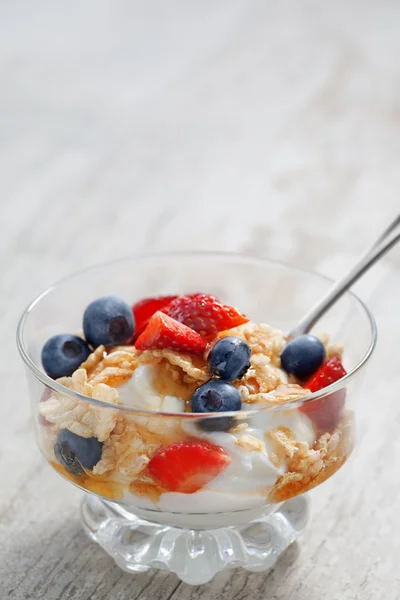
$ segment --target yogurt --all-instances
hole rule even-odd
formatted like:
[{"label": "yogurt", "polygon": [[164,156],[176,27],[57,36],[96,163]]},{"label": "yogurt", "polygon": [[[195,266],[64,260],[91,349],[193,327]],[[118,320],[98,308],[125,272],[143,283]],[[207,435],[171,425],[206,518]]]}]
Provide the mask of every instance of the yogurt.
[{"label": "yogurt", "polygon": [[137,367],[134,372],[130,380],[118,388],[119,398],[122,404],[129,407],[144,410],[158,411],[175,413],[184,411],[185,404],[184,400],[171,395],[161,396],[157,393],[154,387],[154,381],[157,374],[156,368],[150,364],[146,364]]}]

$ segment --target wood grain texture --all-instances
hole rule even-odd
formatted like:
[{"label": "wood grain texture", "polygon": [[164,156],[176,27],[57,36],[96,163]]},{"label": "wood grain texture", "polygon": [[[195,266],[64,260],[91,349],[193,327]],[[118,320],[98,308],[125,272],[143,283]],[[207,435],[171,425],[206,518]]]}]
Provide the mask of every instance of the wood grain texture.
[{"label": "wood grain texture", "polygon": [[356,287],[377,316],[380,342],[360,390],[360,431],[358,449],[349,464],[334,478],[313,492],[314,518],[302,544],[289,549],[272,574],[251,574],[240,570],[219,575],[208,585],[192,588],[179,582],[175,576],[159,572],[133,576],[123,574],[101,550],[87,540],[79,524],[77,512],[80,493],[59,479],[42,460],[33,440],[25,380],[14,341],[17,318],[28,301],[47,285],[81,267],[138,250],[196,248],[239,250],[277,258],[337,276],[399,210],[400,168],[400,71],[399,2],[288,0],[267,3],[260,0],[207,0],[191,4],[182,0],[90,0],[60,5],[49,0],[0,2],[0,253],[1,295],[0,299],[2,410],[0,422],[0,598],[15,600],[234,600],[273,598],[277,600],[394,600],[400,597],[400,510],[400,414],[397,340],[399,332],[400,252],[397,248]]}]

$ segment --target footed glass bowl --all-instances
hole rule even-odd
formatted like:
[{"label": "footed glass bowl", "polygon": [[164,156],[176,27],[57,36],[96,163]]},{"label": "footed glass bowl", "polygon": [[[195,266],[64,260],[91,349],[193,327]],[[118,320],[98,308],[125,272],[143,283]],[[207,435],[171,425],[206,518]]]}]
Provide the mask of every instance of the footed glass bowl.
[{"label": "footed glass bowl", "polygon": [[[364,304],[353,294],[347,293],[318,324],[315,332],[329,334],[331,340],[344,346],[343,362],[348,374],[343,379],[318,392],[282,403],[272,401],[266,405],[247,405],[244,411],[207,416],[191,413],[152,412],[114,404],[113,389],[94,376],[100,362],[118,376],[116,369],[129,369],[135,356],[122,348],[115,354],[94,353],[86,364],[86,369],[67,381],[53,381],[43,371],[40,358],[43,345],[52,334],[80,332],[84,308],[95,298],[104,295],[119,295],[131,304],[144,297],[200,291],[217,295],[223,302],[236,306],[253,321],[289,331],[316,300],[324,294],[332,283],[325,277],[275,262],[237,255],[211,252],[135,256],[80,272],[48,289],[31,304],[22,317],[18,329],[18,347],[26,366],[37,442],[44,457],[56,471],[85,492],[81,509],[82,523],[90,538],[102,546],[123,570],[135,572],[156,568],[170,570],[189,584],[206,583],[220,570],[241,566],[254,572],[272,568],[279,555],[303,532],[308,520],[308,500],[305,493],[331,476],[345,463],[353,448],[356,407],[356,388],[360,373],[373,351],[376,335],[374,320]],[[181,442],[202,445],[210,450],[211,456],[192,458],[202,484],[183,491],[171,491],[154,479],[146,466],[155,452]],[[76,468],[58,436],[62,428],[86,438],[93,437],[101,452],[101,459],[92,469]],[[189,455],[175,467],[178,479],[181,471],[192,468]],[[59,460],[60,452],[71,462],[72,468],[65,468],[66,463]],[[171,374],[182,367],[171,366]]]}]

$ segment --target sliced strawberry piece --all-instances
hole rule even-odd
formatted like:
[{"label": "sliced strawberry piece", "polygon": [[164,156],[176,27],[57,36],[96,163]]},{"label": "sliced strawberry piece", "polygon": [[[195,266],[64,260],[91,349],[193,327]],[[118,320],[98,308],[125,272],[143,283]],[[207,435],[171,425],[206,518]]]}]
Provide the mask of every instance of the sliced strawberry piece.
[{"label": "sliced strawberry piece", "polygon": [[222,448],[202,440],[194,441],[178,442],[158,451],[150,462],[148,467],[152,476],[170,491],[190,494],[199,490],[212,480],[230,464],[231,459]]},{"label": "sliced strawberry piece", "polygon": [[135,320],[135,326],[136,338],[140,335],[147,325],[154,313],[167,307],[170,302],[178,297],[174,295],[168,295],[170,296],[149,297],[141,300],[133,305],[132,309]]},{"label": "sliced strawberry piece", "polygon": [[[335,428],[339,421],[345,403],[346,391],[344,388],[323,398],[307,403],[299,409],[303,412],[306,413],[320,430],[329,431]],[[346,371],[338,357],[333,357],[320,367],[320,368],[304,386],[312,392],[318,391],[337,381],[346,375]]]},{"label": "sliced strawberry piece", "polygon": [[197,353],[202,353],[207,347],[207,340],[205,339],[195,331],[158,310],[150,319],[146,328],[136,341],[135,346],[138,350],[157,349],[164,349],[166,348],[178,351]]},{"label": "sliced strawberry piece", "polygon": [[342,364],[339,357],[334,356],[321,366],[318,370],[309,380],[304,386],[312,392],[318,391],[322,389],[344,377],[347,373]]},{"label": "sliced strawberry piece", "polygon": [[205,337],[240,325],[249,321],[248,319],[235,308],[231,306],[220,303],[216,297],[211,295],[198,293],[179,297],[172,301],[163,311],[170,316],[198,332]]}]

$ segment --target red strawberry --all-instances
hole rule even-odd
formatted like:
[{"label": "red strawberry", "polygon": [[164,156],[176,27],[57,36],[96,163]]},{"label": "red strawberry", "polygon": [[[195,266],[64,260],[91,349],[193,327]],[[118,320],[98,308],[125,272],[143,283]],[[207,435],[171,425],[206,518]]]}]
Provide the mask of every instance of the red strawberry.
[{"label": "red strawberry", "polygon": [[193,493],[199,490],[225,469],[230,464],[231,459],[222,448],[202,440],[197,441],[193,440],[175,443],[157,452],[150,462],[148,467],[152,476],[170,491],[185,493]]},{"label": "red strawberry", "polygon": [[321,366],[317,371],[304,386],[312,392],[318,391],[337,381],[342,378],[347,374],[338,356],[334,356]]},{"label": "red strawberry", "polygon": [[[321,399],[316,400],[302,406],[300,410],[307,414],[310,418],[320,430],[329,431],[333,429],[339,422],[341,413],[345,403],[346,391],[344,388]],[[346,375],[346,371],[338,357],[333,357],[320,367],[320,368],[304,386],[312,392],[320,390],[337,381]]]},{"label": "red strawberry", "polygon": [[136,341],[135,346],[138,350],[155,349],[162,349],[166,348],[178,351],[198,353],[202,353],[207,346],[207,341],[195,331],[183,324],[168,316],[160,311],[157,311],[150,319],[146,328]]},{"label": "red strawberry", "polygon": [[173,300],[178,297],[173,295],[168,296],[150,297],[141,300],[133,305],[132,309],[135,320],[135,326],[136,338],[140,335],[147,325],[148,322],[155,312],[164,308]]},{"label": "red strawberry", "polygon": [[170,316],[182,323],[190,327],[204,336],[208,336],[240,325],[249,321],[247,318],[239,312],[236,308],[220,303],[215,296],[199,293],[179,297],[172,301],[163,311]]}]

